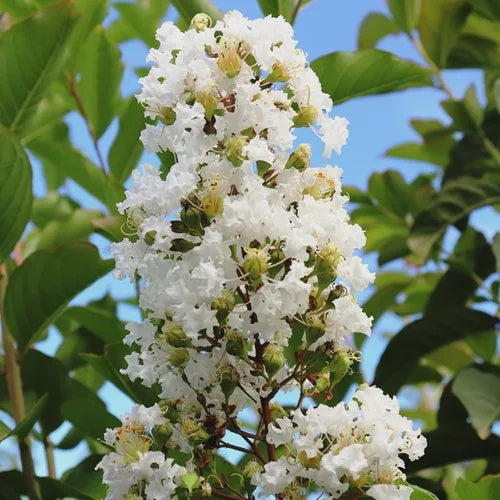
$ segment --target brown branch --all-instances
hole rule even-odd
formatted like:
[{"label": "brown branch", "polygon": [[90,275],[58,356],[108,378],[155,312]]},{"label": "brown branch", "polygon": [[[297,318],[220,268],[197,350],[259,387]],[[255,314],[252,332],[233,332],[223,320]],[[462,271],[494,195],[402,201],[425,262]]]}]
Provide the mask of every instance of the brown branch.
[{"label": "brown branch", "polygon": [[[26,413],[20,371],[17,360],[17,351],[14,345],[12,338],[5,321],[4,306],[4,301],[8,280],[8,273],[6,265],[4,263],[0,269],[0,306],[2,333],[2,340],[4,352],[5,374],[11,411],[17,426],[25,419]],[[26,436],[18,439],[24,485],[29,498],[35,500],[41,500],[41,497],[38,485],[35,480],[35,473],[29,438],[30,437]]]},{"label": "brown branch", "polygon": [[54,452],[54,447],[52,442],[49,436],[45,436],[43,442],[44,446],[47,465],[48,473],[48,477],[52,478],[56,478],[56,470]]}]

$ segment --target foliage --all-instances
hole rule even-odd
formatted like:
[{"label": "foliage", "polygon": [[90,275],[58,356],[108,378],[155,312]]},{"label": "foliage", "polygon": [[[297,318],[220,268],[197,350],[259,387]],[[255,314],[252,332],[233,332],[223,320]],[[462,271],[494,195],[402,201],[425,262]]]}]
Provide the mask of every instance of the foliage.
[{"label": "foliage", "polygon": [[[2,366],[10,378],[21,377],[23,390],[1,380],[1,410],[10,417],[0,428],[0,440],[14,435],[20,442],[23,470],[29,461],[29,441],[40,441],[51,455],[53,446],[69,450],[84,441],[90,455],[58,479],[49,465],[49,478],[22,479],[16,470],[0,473],[1,492],[10,499],[26,493],[35,498],[103,498],[100,472],[93,469],[107,449],[97,439],[117,422],[96,392],[108,381],[137,403],[153,404],[157,388],[147,389],[119,373],[129,349],[120,342],[125,328],[115,313],[125,301],[107,297],[81,308],[67,304],[75,295],[111,270],[114,265],[101,257],[89,240],[119,241],[125,226],[114,205],[124,197],[125,185],[143,153],[138,137],[143,127],[143,111],[132,96],[123,96],[119,88],[123,79],[122,42],[137,38],[151,46],[155,30],[167,11],[178,11],[178,25],[186,29],[193,15],[203,10],[216,20],[222,13],[208,0],[115,2],[113,8],[117,15],[107,28],[102,27],[111,5],[105,0],[0,0],[0,153],[0,257],[2,261],[1,304],[4,351]],[[311,64],[336,103],[367,96],[429,85],[442,93],[442,107],[449,117],[446,124],[431,117],[410,122],[421,140],[393,146],[384,155],[409,162],[404,175],[392,169],[371,175],[367,189],[347,188],[355,207],[351,217],[366,230],[369,252],[376,252],[380,270],[364,309],[378,321],[387,313],[396,314],[405,325],[391,336],[376,369],[375,384],[391,394],[412,386],[418,395],[407,415],[422,423],[429,444],[425,458],[408,466],[415,489],[412,498],[433,498],[425,489],[441,497],[444,490],[450,498],[494,498],[498,487],[499,439],[492,428],[499,416],[496,328],[498,323],[500,236],[491,241],[471,224],[476,211],[485,206],[496,212],[500,205],[500,11],[496,0],[387,0],[389,14],[371,13],[360,26],[357,51],[328,53]],[[483,73],[485,101],[476,97],[480,90],[470,86],[462,97],[452,94],[442,70],[450,68],[476,68]],[[417,63],[375,48],[384,37],[396,34],[411,40],[419,54]],[[264,14],[281,15],[300,23],[300,10],[310,2],[258,1]],[[70,132],[67,116],[77,116],[85,125],[93,150],[81,152]],[[54,356],[44,355],[38,347],[50,326],[58,329],[63,341]],[[32,165],[40,162],[48,189],[44,197],[32,198]],[[471,470],[480,458],[486,460],[483,472],[451,485],[455,465]],[[86,192],[93,208],[79,204],[64,188],[70,181]],[[72,427],[61,441],[52,444],[50,434],[66,420]],[[103,139],[116,124],[117,131],[106,156],[103,152]],[[412,176],[410,166],[423,161],[431,173]],[[167,173],[174,159],[162,153],[157,161]],[[340,383],[334,398],[340,398],[350,387]]]}]

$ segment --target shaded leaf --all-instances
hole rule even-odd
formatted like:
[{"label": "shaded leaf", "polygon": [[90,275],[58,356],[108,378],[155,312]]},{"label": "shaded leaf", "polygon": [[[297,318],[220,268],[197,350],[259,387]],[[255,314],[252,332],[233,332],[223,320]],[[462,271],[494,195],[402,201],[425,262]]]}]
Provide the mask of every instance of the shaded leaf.
[{"label": "shaded leaf", "polygon": [[55,319],[70,299],[112,269],[115,264],[111,261],[102,261],[96,248],[91,244],[83,242],[74,242],[64,244],[53,249],[37,251],[25,260],[22,265],[12,273],[6,294],[5,303],[5,319],[19,347],[23,350],[35,339],[37,335]]},{"label": "shaded leaf", "polygon": [[79,69],[81,73],[81,77],[77,84],[79,95],[86,115],[95,137],[99,138],[105,131],[115,115],[120,97],[119,90],[122,74],[122,67],[120,50],[108,38],[104,29],[98,26],[88,38],[80,55]]},{"label": "shaded leaf", "polygon": [[74,467],[66,471],[62,477],[61,481],[66,485],[73,487],[86,494],[91,498],[95,500],[100,500],[106,496],[106,487],[102,481],[102,470],[95,470],[96,465],[98,464],[102,457],[99,455],[90,455],[77,465]]},{"label": "shaded leaf", "polygon": [[500,377],[491,373],[485,373],[473,367],[470,367],[463,370],[457,375],[452,385],[452,392],[461,402],[468,411],[471,421],[472,426],[476,429],[480,438],[485,440],[491,433],[491,427],[493,423],[500,415]]},{"label": "shaded leaf", "polygon": [[441,105],[453,120],[453,125],[462,131],[475,133],[479,130],[483,121],[483,111],[476,94],[474,85],[470,85],[467,90],[462,101],[452,100],[447,100],[442,102]]},{"label": "shaded leaf", "polygon": [[426,259],[432,247],[444,233],[448,226],[455,223],[474,210],[480,207],[500,202],[500,183],[495,180],[462,177],[451,181],[445,185],[433,204],[418,215],[410,231],[408,245],[422,260]]},{"label": "shaded leaf", "polygon": [[471,0],[471,4],[474,10],[479,14],[489,19],[500,20],[500,3],[496,0]]},{"label": "shaded leaf", "polygon": [[428,70],[387,52],[376,49],[366,49],[354,52],[335,52],[321,57],[312,62],[311,66],[320,79],[324,93],[328,93],[337,104],[356,97],[397,91],[412,87],[431,86],[432,81]]},{"label": "shaded leaf", "polygon": [[394,214],[403,219],[410,210],[411,202],[411,193],[409,187],[399,172],[392,170],[387,170],[381,173],[375,173],[370,176],[368,186],[368,190],[372,198],[376,199],[380,205]]},{"label": "shaded leaf", "polygon": [[28,435],[38,419],[40,415],[43,411],[48,399],[48,394],[45,394],[37,401],[33,407],[31,407],[22,422],[21,422],[13,429],[6,434],[2,434],[0,438],[0,442],[10,436],[16,436],[21,439]]},{"label": "shaded leaf", "polygon": [[32,116],[48,85],[55,75],[59,64],[62,60],[64,46],[75,23],[76,17],[72,9],[72,2],[68,0],[63,0],[49,6],[40,12],[16,24],[10,29],[0,34],[0,122],[6,127],[14,131],[21,131]]},{"label": "shaded leaf", "polygon": [[412,368],[417,365],[419,359],[442,346],[475,334],[482,333],[493,329],[497,322],[496,318],[481,312],[464,308],[450,308],[441,311],[437,314],[423,317],[407,325],[395,336],[391,339],[380,359],[376,370],[374,384],[391,394],[395,394],[405,382]]},{"label": "shaded leaf", "polygon": [[427,54],[438,67],[442,68],[446,66],[448,56],[453,47],[458,40],[461,28],[462,28],[470,11],[470,5],[464,0],[422,0],[421,11],[418,28],[422,44]]},{"label": "shaded leaf", "polygon": [[7,131],[0,128],[0,210],[2,214],[0,221],[0,262],[8,257],[14,246],[22,234],[30,216],[32,204],[32,176],[31,167],[28,158],[17,139]]},{"label": "shaded leaf", "polygon": [[108,157],[108,161],[110,168],[110,172],[116,177],[118,181],[123,182],[128,178],[131,172],[136,166],[143,151],[143,146],[139,138],[142,130],[145,126],[144,114],[144,110],[133,95],[129,100],[125,109],[120,118],[118,132],[110,149]]},{"label": "shaded leaf", "polygon": [[64,418],[70,422],[86,436],[98,439],[102,439],[106,428],[114,428],[121,425],[120,420],[108,412],[104,406],[87,399],[72,399],[62,404],[62,414]]}]

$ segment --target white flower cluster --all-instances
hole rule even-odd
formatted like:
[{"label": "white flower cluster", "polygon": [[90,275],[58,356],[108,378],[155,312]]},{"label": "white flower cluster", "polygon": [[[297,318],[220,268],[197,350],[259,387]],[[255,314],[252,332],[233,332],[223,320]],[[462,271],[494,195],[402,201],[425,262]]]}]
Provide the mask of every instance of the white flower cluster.
[{"label": "white flower cluster", "polygon": [[[340,167],[311,168],[311,147],[307,144],[294,145],[296,127],[309,127],[324,143],[324,156],[339,153],[347,138],[347,119],[329,116],[333,103],[308,65],[305,53],[297,49],[291,26],[280,17],[250,21],[234,10],[212,27],[206,16],[196,16],[191,29],[183,33],[172,23],[164,23],[158,31],[159,49],[152,49],[148,58],[154,63],[138,96],[149,122],[141,137],[146,147],[155,152],[169,151],[176,160],[167,173],[150,165],[143,166],[141,175],[135,171],[133,186],[119,206],[133,235],[114,246],[118,277],[141,278],[143,284],[139,304],[146,318],[140,323],[129,323],[125,342],[140,349],[127,357],[127,374],[149,386],[157,383],[161,387],[159,420],[140,426],[163,428],[161,446],[189,453],[218,449],[225,431],[237,432],[237,414],[248,405],[262,416],[257,439],[277,439],[275,431],[270,432],[270,400],[280,391],[300,389],[302,394],[330,398],[333,386],[346,374],[357,355],[346,344],[345,338],[354,331],[370,335],[371,319],[363,312],[353,294],[369,285],[375,277],[354,253],[366,243],[361,227],[352,224],[344,207],[349,198],[341,192]],[[107,440],[116,441],[115,451],[101,462],[111,492],[141,487],[151,499],[158,484],[166,484],[163,498],[169,498],[181,470],[149,450],[143,431],[133,431],[126,439],[145,443],[131,454],[113,430]],[[269,463],[257,483],[267,492],[272,468],[285,466],[282,459]],[[375,449],[363,459],[367,472],[375,461]],[[117,477],[125,469],[132,472],[120,483]],[[162,471],[168,470],[172,480],[166,483]],[[287,347],[293,334],[294,353]],[[338,470],[339,485],[347,484]],[[275,445],[268,440],[271,459]]]},{"label": "white flower cluster", "polygon": [[347,404],[342,403],[333,407],[319,405],[304,412],[298,408],[288,417],[278,419],[270,428],[267,440],[277,446],[284,445],[289,452],[277,461],[266,464],[263,472],[253,477],[254,484],[260,486],[265,495],[274,495],[288,489],[301,491],[301,478],[312,481],[332,498],[338,498],[352,486],[366,490],[366,494],[372,498],[409,500],[413,488],[402,484],[406,478],[400,469],[405,465],[399,454],[406,454],[413,461],[423,455],[426,441],[419,431],[414,431],[409,420],[399,415],[399,405],[397,399],[386,396],[376,387],[360,387],[356,392],[352,401]]},{"label": "white flower cluster", "polygon": [[104,470],[103,480],[108,486],[107,500],[123,500],[123,498],[141,498],[145,497],[152,500],[162,500],[170,498],[176,488],[180,485],[182,476],[187,472],[185,468],[173,463],[171,458],[166,459],[164,454],[160,451],[150,451],[153,440],[151,432],[154,426],[166,423],[158,404],[152,407],[136,406],[131,413],[122,416],[122,426],[114,429],[108,429],[105,435],[105,442],[116,450],[106,455],[96,467]]}]

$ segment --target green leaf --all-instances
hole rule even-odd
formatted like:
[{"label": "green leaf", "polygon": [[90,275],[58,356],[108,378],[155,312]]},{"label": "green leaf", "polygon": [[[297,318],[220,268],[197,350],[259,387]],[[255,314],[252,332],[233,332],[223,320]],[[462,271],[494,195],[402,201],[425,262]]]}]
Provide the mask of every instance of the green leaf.
[{"label": "green leaf", "polygon": [[411,493],[410,500],[439,500],[437,496],[430,492],[424,489],[414,485],[409,485],[413,488],[413,492]]},{"label": "green leaf", "polygon": [[70,422],[87,436],[97,439],[102,439],[106,428],[113,428],[121,425],[121,421],[111,414],[106,410],[105,406],[86,399],[72,399],[62,404],[62,414],[64,418]]},{"label": "green leaf", "polygon": [[424,162],[437,165],[443,167],[448,163],[449,157],[449,152],[454,142],[451,137],[446,143],[438,147],[429,147],[426,143],[410,142],[406,142],[390,148],[383,154],[388,157]]},{"label": "green leaf", "polygon": [[[259,5],[264,15],[271,15],[274,17],[283,16],[288,22],[292,23],[295,19],[293,19],[295,10],[297,6],[297,0],[258,0]],[[302,0],[299,6],[299,11],[312,1],[313,0]]]},{"label": "green leaf", "polygon": [[30,216],[32,204],[32,177],[31,166],[27,156],[16,138],[8,132],[0,128],[0,211],[2,215],[0,222],[0,263],[7,257],[22,234]]},{"label": "green leaf", "polygon": [[491,427],[495,420],[499,418],[500,414],[500,377],[491,373],[485,373],[473,367],[464,369],[457,375],[452,385],[452,392],[461,402],[467,410],[469,414],[472,426],[476,429],[480,438],[485,440],[491,433]]},{"label": "green leaf", "polygon": [[[121,241],[124,237],[124,233],[122,232],[122,228],[126,222],[126,217],[122,215],[114,215],[112,216],[106,216],[108,217],[94,219],[92,222],[97,231],[99,232],[111,241],[116,242]],[[131,235],[129,239],[133,239]]]},{"label": "green leaf", "polygon": [[500,43],[480,35],[470,34],[462,34],[447,58],[447,68],[474,68],[497,69],[500,65]]},{"label": "green leaf", "polygon": [[441,310],[438,314],[425,316],[407,325],[395,336],[391,339],[380,359],[376,370],[374,384],[391,394],[395,394],[405,382],[412,368],[418,364],[419,359],[423,357],[442,346],[469,336],[492,330],[496,324],[496,318],[481,312],[470,309],[456,307]]},{"label": "green leaf", "polygon": [[485,17],[492,20],[500,20],[500,3],[496,0],[471,0],[470,2],[474,10],[479,14]]},{"label": "green leaf", "polygon": [[366,49],[354,52],[335,52],[321,57],[312,62],[311,66],[318,76],[321,82],[323,91],[329,94],[336,104],[343,102],[356,97],[392,92],[412,87],[431,86],[432,82],[429,71],[409,61],[404,60],[390,53],[376,49]]},{"label": "green leaf", "polygon": [[97,465],[103,456],[97,455],[90,455],[77,465],[64,473],[61,480],[64,484],[73,487],[86,494],[91,498],[95,500],[100,500],[106,496],[106,487],[102,481],[102,470],[95,470],[96,465]]},{"label": "green leaf", "polygon": [[474,85],[471,84],[468,88],[462,101],[450,100],[443,101],[441,105],[453,120],[453,125],[462,131],[475,133],[480,129],[484,118],[483,110],[477,97]]},{"label": "green leaf", "polygon": [[40,415],[43,411],[47,402],[48,394],[45,394],[36,402],[34,406],[30,408],[24,419],[13,429],[7,434],[0,437],[0,442],[9,437],[14,435],[21,439],[28,435],[38,419]]},{"label": "green leaf", "polygon": [[35,198],[33,201],[31,220],[37,227],[42,228],[53,220],[61,220],[71,215],[76,205],[74,201],[66,197],[62,196],[58,193],[54,191],[50,191],[42,198]]},{"label": "green leaf", "polygon": [[370,176],[368,186],[368,190],[372,198],[376,199],[380,206],[402,219],[409,213],[411,205],[411,192],[409,187],[400,173],[393,170],[387,170],[381,173],[375,173]]},{"label": "green leaf", "polygon": [[458,478],[455,486],[455,490],[460,500],[492,500],[500,497],[500,474],[495,475],[488,475],[482,478],[476,483],[466,480],[462,478]]},{"label": "green leaf", "polygon": [[396,22],[405,32],[410,33],[416,26],[420,15],[421,5],[421,0],[387,0],[388,6]]},{"label": "green leaf", "polygon": [[120,51],[117,46],[108,39],[105,30],[98,26],[88,38],[80,55],[80,62],[78,66],[81,73],[81,78],[78,82],[77,86],[82,105],[95,137],[99,138],[105,131],[114,117],[120,100],[119,86],[121,81],[123,68]]},{"label": "green leaf", "polygon": [[369,13],[364,19],[359,29],[358,36],[358,48],[363,49],[374,48],[381,39],[390,34],[396,34],[400,32],[400,30],[394,21],[388,17],[380,13]]},{"label": "green leaf", "polygon": [[72,9],[72,2],[68,0],[62,0],[16,24],[10,29],[0,34],[0,66],[1,70],[0,83],[0,122],[6,127],[13,131],[19,132],[23,130],[26,124],[34,114],[36,106],[41,99],[50,82],[55,76],[64,51],[64,46],[75,23],[76,17]]},{"label": "green leaf", "polygon": [[166,13],[169,4],[169,0],[157,0],[153,2],[146,0],[141,0],[135,4],[123,2],[113,3],[113,7],[119,12],[120,16],[108,29],[107,32],[111,39],[118,43],[137,37],[144,41],[148,47],[156,46],[155,31],[160,24]]},{"label": "green leaf", "polygon": [[29,349],[22,358],[20,365],[24,391],[32,391],[40,398],[47,393],[48,399],[38,419],[41,425],[43,433],[47,435],[58,427],[62,423],[61,408],[62,403],[71,397],[72,393],[71,381],[68,371],[64,365],[58,360],[34,349]]},{"label": "green leaf", "polygon": [[51,221],[40,230],[35,230],[30,233],[23,247],[23,257],[33,253],[36,249],[48,248],[64,242],[88,238],[94,230],[92,221],[96,218],[100,217],[102,213],[95,210],[87,210],[77,209],[68,216],[60,219]]},{"label": "green leaf", "polygon": [[448,226],[455,223],[474,210],[483,206],[494,204],[500,202],[500,183],[494,180],[462,177],[447,183],[437,197],[434,203],[418,215],[410,231],[408,245],[424,262],[434,245],[444,233]]},{"label": "green leaf", "polygon": [[84,242],[73,242],[64,244],[53,249],[37,251],[26,259],[21,266],[12,273],[6,294],[4,308],[6,322],[20,349],[24,350],[36,337],[45,328],[58,316],[70,299],[112,269],[114,265],[112,260],[102,261],[97,250],[92,244]]},{"label": "green leaf", "polygon": [[199,13],[204,13],[210,16],[214,24],[217,20],[221,20],[223,16],[223,12],[217,7],[214,4],[211,0],[191,0],[188,2],[184,0],[172,0],[171,2],[188,26],[194,16]]},{"label": "green leaf", "polygon": [[118,181],[123,182],[128,178],[131,172],[135,167],[143,151],[143,146],[140,140],[140,136],[141,132],[145,126],[144,111],[143,107],[139,104],[134,96],[129,99],[129,101],[120,119],[118,132],[112,145],[109,152],[108,159],[111,173],[116,177]]},{"label": "green leaf", "polygon": [[418,26],[421,42],[427,54],[434,63],[440,68],[445,67],[450,52],[458,40],[462,28],[470,11],[470,5],[464,0],[422,0],[421,13]]}]

